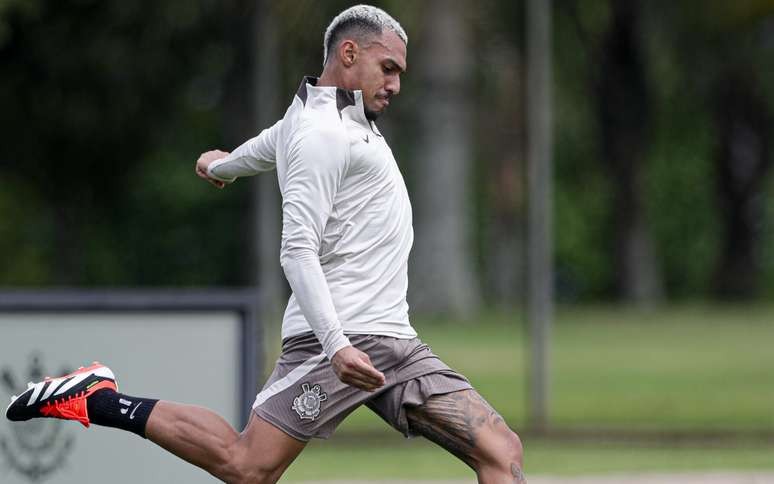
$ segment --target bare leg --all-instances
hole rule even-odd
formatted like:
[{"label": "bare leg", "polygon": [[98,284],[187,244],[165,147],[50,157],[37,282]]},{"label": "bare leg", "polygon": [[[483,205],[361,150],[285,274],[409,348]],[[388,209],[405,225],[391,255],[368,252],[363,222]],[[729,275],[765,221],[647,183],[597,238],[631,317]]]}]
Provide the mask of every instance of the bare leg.
[{"label": "bare leg", "polygon": [[151,414],[146,427],[147,438],[179,457],[207,471],[224,482],[233,483],[275,483],[304,447],[306,443],[295,439],[253,414],[245,430],[240,435],[222,418],[213,412],[202,407],[159,401]]},{"label": "bare leg", "polygon": [[464,390],[457,392],[431,397],[424,405],[408,409],[407,414],[411,430],[438,444],[459,458],[476,471],[480,484],[527,484],[522,471],[523,465],[523,451],[520,439],[506,424],[500,415],[474,390]]}]

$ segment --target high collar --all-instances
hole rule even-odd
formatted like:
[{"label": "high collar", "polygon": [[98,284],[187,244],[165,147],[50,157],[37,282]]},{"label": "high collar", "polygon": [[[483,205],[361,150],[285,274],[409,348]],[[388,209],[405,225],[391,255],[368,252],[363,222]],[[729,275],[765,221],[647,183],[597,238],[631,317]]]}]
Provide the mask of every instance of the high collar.
[{"label": "high collar", "polygon": [[342,119],[349,119],[371,130],[375,130],[375,126],[366,118],[362,94],[362,90],[349,90],[333,86],[317,86],[319,78],[305,75],[296,93],[304,105],[308,104],[313,105],[324,104],[335,101],[337,110]]}]

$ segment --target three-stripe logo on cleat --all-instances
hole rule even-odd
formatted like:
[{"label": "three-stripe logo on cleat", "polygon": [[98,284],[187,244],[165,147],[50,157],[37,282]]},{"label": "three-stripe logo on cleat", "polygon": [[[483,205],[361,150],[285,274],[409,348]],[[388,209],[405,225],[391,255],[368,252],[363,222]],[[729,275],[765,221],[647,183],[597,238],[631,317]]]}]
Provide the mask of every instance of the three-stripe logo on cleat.
[{"label": "three-stripe logo on cleat", "polygon": [[88,373],[83,373],[75,376],[65,383],[56,391],[55,395],[59,395],[67,391],[87,378],[93,374],[93,372],[86,372]]},{"label": "three-stripe logo on cleat", "polygon": [[55,379],[41,382],[38,383],[33,386],[33,392],[27,404],[29,406],[34,405],[40,396],[40,402],[48,398],[53,394],[59,395],[65,392],[85,379],[89,376],[89,372],[72,377]]},{"label": "three-stripe logo on cleat", "polygon": [[33,392],[27,404],[27,406],[29,406],[33,404],[37,399],[44,387],[48,382],[43,381],[45,382],[36,383],[33,388]]},{"label": "three-stripe logo on cleat", "polygon": [[[115,377],[110,369],[96,363],[93,366],[85,369],[81,367],[80,372],[53,379],[47,379],[36,384],[30,383],[29,382],[27,392],[32,392],[26,405],[31,406],[37,403],[43,402],[53,396],[58,396],[64,394],[86,380],[90,377],[95,377],[99,379],[107,380],[114,383]],[[98,380],[89,385],[86,389],[87,391],[92,385],[98,384]]]}]

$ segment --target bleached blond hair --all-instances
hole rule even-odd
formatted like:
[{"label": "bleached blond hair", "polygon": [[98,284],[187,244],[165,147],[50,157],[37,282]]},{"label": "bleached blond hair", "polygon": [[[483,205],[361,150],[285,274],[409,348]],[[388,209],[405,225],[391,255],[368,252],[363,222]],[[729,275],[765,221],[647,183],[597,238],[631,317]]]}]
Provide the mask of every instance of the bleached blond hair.
[{"label": "bleached blond hair", "polygon": [[408,40],[406,32],[397,21],[383,10],[369,5],[356,5],[343,11],[334,18],[326,30],[324,38],[323,67],[327,62],[330,54],[344,35],[352,36],[357,40],[363,41],[368,35],[381,35],[385,29],[393,31],[407,46]]}]

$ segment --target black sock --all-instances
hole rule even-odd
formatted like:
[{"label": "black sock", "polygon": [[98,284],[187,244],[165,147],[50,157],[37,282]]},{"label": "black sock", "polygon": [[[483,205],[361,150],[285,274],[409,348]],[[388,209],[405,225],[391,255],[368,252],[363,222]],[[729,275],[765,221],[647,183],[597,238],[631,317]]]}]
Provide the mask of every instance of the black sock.
[{"label": "black sock", "polygon": [[111,389],[105,389],[96,392],[87,399],[87,408],[90,421],[94,424],[126,430],[145,438],[145,428],[151,412],[158,400],[134,397],[115,392]]}]

